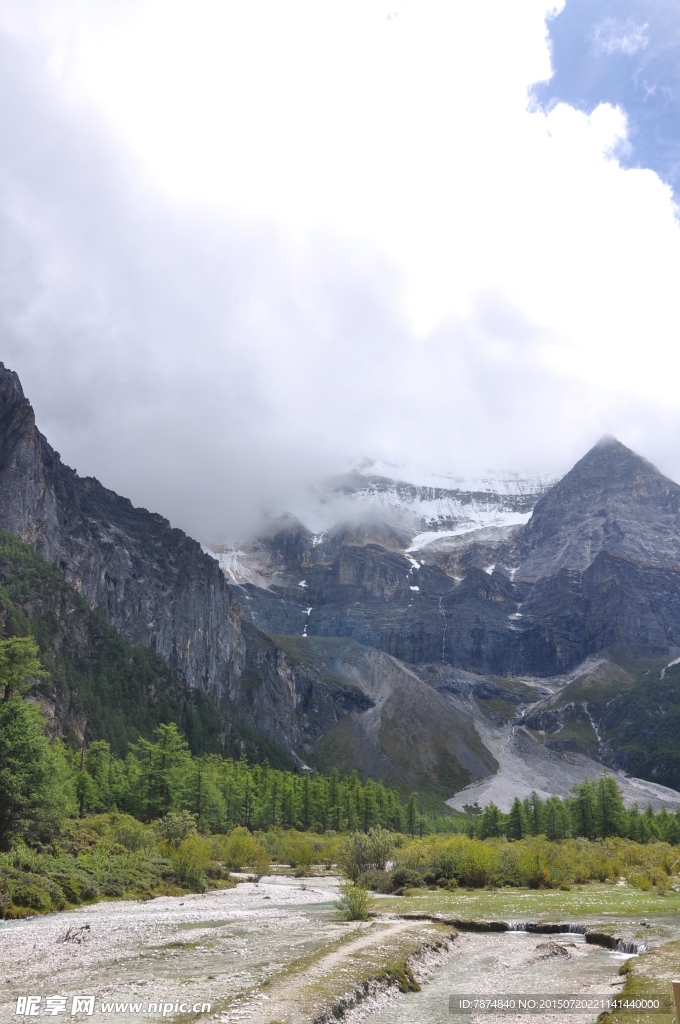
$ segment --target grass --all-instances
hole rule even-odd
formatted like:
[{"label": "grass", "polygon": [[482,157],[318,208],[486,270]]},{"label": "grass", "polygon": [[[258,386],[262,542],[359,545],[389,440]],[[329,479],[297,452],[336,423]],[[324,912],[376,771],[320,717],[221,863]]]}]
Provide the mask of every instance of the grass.
[{"label": "grass", "polygon": [[663,945],[628,962],[625,966],[626,982],[622,997],[631,999],[662,995],[669,996],[672,1009],[670,1013],[636,1013],[617,1011],[605,1018],[608,1024],[669,1024],[676,1019],[671,980],[680,976],[680,940]]},{"label": "grass", "polygon": [[657,915],[671,915],[680,913],[680,892],[671,889],[664,897],[637,889],[632,886],[591,882],[580,886],[575,886],[569,891],[513,888],[462,890],[411,890],[412,895],[400,897],[376,897],[376,910],[394,913],[414,913],[441,914],[462,919],[475,919],[521,921],[575,921],[585,918],[605,920],[609,917],[647,917]]}]

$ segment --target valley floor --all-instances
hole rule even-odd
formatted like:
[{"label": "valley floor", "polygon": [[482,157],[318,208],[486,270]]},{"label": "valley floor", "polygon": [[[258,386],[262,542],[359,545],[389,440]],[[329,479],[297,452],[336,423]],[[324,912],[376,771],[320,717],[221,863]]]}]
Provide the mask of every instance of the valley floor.
[{"label": "valley floor", "polygon": [[[378,897],[370,922],[340,922],[334,910],[338,878],[322,875],[306,879],[272,877],[220,891],[139,902],[104,902],[65,913],[0,924],[0,956],[4,983],[0,992],[0,1021],[14,1021],[18,996],[41,995],[42,1018],[48,997],[66,996],[68,1019],[123,1022],[163,1019],[163,1009],[149,1011],[149,1004],[165,1003],[165,1020],[302,1024],[331,1018],[329,1011],[345,996],[345,1021],[356,1022],[369,1014],[374,1024],[414,1024],[419,1020],[449,1021],[448,996],[453,991],[536,992],[619,992],[624,981],[617,973],[626,957],[584,942],[580,935],[537,935],[519,931],[496,934],[459,933],[426,915],[465,919],[544,920],[584,923],[647,946],[651,952],[635,961],[661,964],[659,979],[680,967],[672,942],[680,939],[680,894],[672,891],[664,898],[623,885],[587,885],[568,892],[519,890],[427,892],[405,898]],[[402,994],[397,987],[374,982],[367,987],[368,997],[352,1008],[357,985],[403,969],[408,963],[423,992]],[[95,996],[94,1014],[69,1016],[74,994]],[[181,1013],[180,1005],[210,1004],[210,1009]],[[668,1024],[671,1018],[656,1014],[655,1024]],[[595,1020],[596,1013],[568,1020]]]}]

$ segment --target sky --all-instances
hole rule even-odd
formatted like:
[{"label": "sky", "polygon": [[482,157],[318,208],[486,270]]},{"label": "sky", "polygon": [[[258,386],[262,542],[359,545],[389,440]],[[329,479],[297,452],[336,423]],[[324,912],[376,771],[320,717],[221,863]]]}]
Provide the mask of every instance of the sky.
[{"label": "sky", "polygon": [[66,462],[207,542],[244,536],[259,527],[263,513],[303,507],[302,496],[319,481],[369,458],[403,478],[425,483],[507,472],[552,476],[565,472],[602,434],[611,433],[680,481],[680,288],[680,8],[667,0],[565,0],[388,0],[232,3],[227,0],[0,0],[0,360],[18,372],[41,429]]}]

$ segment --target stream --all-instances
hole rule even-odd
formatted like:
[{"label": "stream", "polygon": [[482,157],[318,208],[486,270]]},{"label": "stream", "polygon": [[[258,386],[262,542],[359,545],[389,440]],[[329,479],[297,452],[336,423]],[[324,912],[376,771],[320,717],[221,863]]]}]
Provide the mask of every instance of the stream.
[{"label": "stream", "polygon": [[[419,993],[406,997],[384,999],[384,1008],[379,1008],[368,1017],[370,1024],[454,1024],[474,1024],[496,1020],[518,1021],[520,1016],[510,1013],[451,1013],[449,1006],[450,995],[496,1000],[509,995],[610,995],[620,992],[624,979],[617,974],[627,956],[585,943],[585,936],[574,934],[542,936],[516,931],[509,931],[498,934],[460,934],[455,941],[453,957],[435,971]],[[559,1014],[544,1013],[521,1017],[525,1021],[561,1021],[567,1023],[595,1021],[596,1012]]]}]

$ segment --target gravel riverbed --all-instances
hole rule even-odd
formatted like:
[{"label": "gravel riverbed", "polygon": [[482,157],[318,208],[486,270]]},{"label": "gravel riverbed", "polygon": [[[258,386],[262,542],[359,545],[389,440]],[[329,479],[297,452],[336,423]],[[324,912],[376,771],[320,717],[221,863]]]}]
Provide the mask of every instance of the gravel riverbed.
[{"label": "gravel riverbed", "polygon": [[[519,933],[451,935],[451,929],[435,922],[404,920],[384,912],[368,923],[341,922],[336,915],[337,878],[319,877],[303,881],[279,876],[203,894],[159,898],[146,902],[110,901],[63,913],[0,924],[0,1022],[17,1021],[17,999],[40,996],[37,1016],[51,1019],[118,1022],[159,1020],[265,1024],[271,1021],[309,1024],[345,995],[349,999],[344,1021],[355,1024],[370,1015],[371,1024],[411,1024],[422,1020],[451,1022],[447,998],[453,991],[614,991],[620,984],[617,974],[622,956],[585,943],[582,936],[541,936]],[[407,962],[423,986],[422,992],[403,994],[383,984],[373,984],[366,998],[351,1002],[358,980],[378,976],[386,965]],[[75,996],[93,997],[92,1013],[88,1004],[71,1014]],[[378,900],[376,909],[388,911],[388,900]],[[597,1014],[578,1018],[579,1022],[594,1019]]]}]

